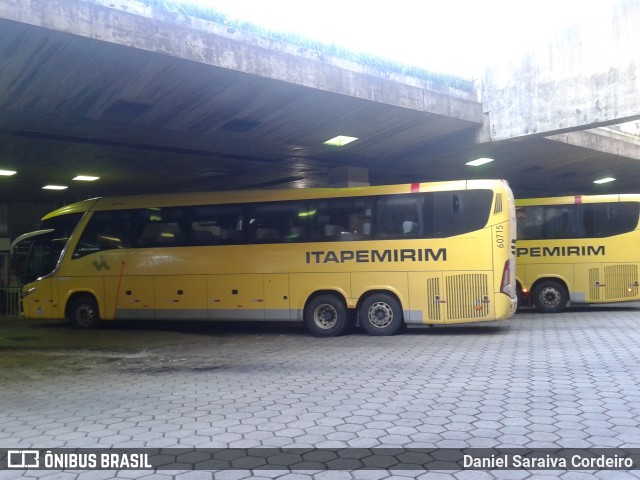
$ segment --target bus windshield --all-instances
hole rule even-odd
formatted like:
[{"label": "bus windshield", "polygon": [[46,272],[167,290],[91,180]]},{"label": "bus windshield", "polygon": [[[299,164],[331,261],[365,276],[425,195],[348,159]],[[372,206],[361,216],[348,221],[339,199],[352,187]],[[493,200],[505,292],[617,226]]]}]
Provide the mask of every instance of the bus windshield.
[{"label": "bus windshield", "polygon": [[79,212],[43,220],[38,231],[28,233],[18,238],[13,242],[12,253],[12,264],[18,278],[22,284],[28,283],[52,273],[55,269],[66,244],[70,236],[83,214]]}]

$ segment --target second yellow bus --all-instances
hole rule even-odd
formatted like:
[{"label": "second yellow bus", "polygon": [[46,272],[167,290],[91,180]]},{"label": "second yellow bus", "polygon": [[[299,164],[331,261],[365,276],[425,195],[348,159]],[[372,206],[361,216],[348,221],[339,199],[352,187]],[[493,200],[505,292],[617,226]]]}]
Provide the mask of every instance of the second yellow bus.
[{"label": "second yellow bus", "polygon": [[640,195],[617,195],[569,196],[552,198],[516,199],[518,228],[516,277],[520,305],[534,305],[540,312],[557,313],[562,311],[569,301],[573,304],[588,304],[609,303],[640,300],[639,270],[640,266]]}]

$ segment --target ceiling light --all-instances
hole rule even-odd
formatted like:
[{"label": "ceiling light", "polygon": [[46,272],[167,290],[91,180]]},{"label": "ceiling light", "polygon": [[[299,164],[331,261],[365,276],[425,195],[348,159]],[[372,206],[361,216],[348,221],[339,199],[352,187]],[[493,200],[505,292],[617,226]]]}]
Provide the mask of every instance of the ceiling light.
[{"label": "ceiling light", "polygon": [[0,170],[0,176],[11,176],[17,173],[16,171],[10,170]]},{"label": "ceiling light", "polygon": [[90,182],[98,180],[101,177],[82,175],[77,175],[77,176],[72,179],[72,180],[77,181],[86,181]]},{"label": "ceiling light", "polygon": [[596,180],[592,183],[598,184],[602,184],[612,182],[616,180],[615,178],[611,177],[607,177],[597,180]]},{"label": "ceiling light", "polygon": [[478,166],[486,164],[494,161],[494,159],[485,157],[483,157],[467,162],[466,161],[466,165],[473,166]]},{"label": "ceiling light", "polygon": [[333,146],[337,146],[341,147],[346,145],[356,140],[358,140],[358,137],[354,137],[342,135],[338,135],[338,136],[332,138],[324,142],[324,144]]},{"label": "ceiling light", "polygon": [[64,190],[68,188],[67,186],[57,185],[47,185],[41,188],[51,190]]}]

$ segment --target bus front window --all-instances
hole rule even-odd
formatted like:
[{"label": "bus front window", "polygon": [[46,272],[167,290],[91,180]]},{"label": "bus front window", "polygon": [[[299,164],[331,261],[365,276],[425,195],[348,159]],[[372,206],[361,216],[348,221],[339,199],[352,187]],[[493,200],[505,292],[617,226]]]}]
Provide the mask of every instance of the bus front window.
[{"label": "bus front window", "polygon": [[50,274],[55,270],[63,250],[73,230],[82,216],[82,213],[75,213],[44,220],[41,224],[42,230],[27,233],[15,239],[12,245],[12,267],[22,285],[34,281],[39,278]]},{"label": "bus front window", "polygon": [[25,279],[27,283],[36,280],[36,279],[50,274],[54,271],[67,240],[66,238],[54,238],[50,235],[44,235],[34,239],[30,251],[25,271]]},{"label": "bus front window", "polygon": [[11,261],[13,269],[19,280],[22,285],[33,281],[39,278],[50,274],[54,271],[67,240],[66,238],[56,238],[55,232],[45,231],[27,237],[14,243]]}]

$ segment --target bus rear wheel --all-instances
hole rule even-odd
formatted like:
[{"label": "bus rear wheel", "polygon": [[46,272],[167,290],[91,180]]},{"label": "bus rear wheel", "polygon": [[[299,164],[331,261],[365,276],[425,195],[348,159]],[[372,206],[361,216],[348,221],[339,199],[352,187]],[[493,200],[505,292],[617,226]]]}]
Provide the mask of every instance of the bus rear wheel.
[{"label": "bus rear wheel", "polygon": [[371,295],[364,300],[359,309],[359,322],[363,329],[371,335],[379,336],[392,335],[397,332],[403,323],[403,316],[402,309],[399,302],[392,295],[381,293]]},{"label": "bus rear wheel", "polygon": [[532,293],[533,301],[537,309],[542,313],[558,313],[563,311],[568,301],[568,293],[566,287],[558,281],[549,280],[547,281],[543,281],[536,285]]},{"label": "bus rear wheel", "polygon": [[328,337],[341,335],[348,325],[348,311],[342,299],[335,295],[329,294],[322,294],[312,299],[305,309],[304,316],[304,320],[307,327],[314,336],[319,337]]},{"label": "bus rear wheel", "polygon": [[68,311],[68,320],[73,328],[82,329],[89,329],[98,328],[100,321],[98,306],[94,298],[90,296],[81,296],[73,302]]}]

